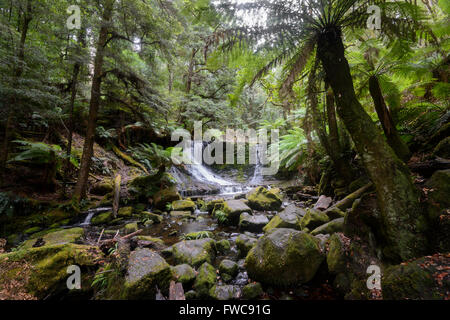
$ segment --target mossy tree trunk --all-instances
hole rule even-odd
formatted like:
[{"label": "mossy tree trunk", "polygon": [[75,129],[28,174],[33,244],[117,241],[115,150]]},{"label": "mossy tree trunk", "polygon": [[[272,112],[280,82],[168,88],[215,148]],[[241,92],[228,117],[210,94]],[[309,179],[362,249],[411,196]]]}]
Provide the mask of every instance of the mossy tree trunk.
[{"label": "mossy tree trunk", "polygon": [[91,159],[93,155],[93,149],[98,112],[100,104],[101,88],[105,49],[108,39],[110,19],[112,18],[114,2],[113,0],[107,0],[105,4],[102,19],[102,25],[100,29],[96,50],[96,54],[94,64],[94,72],[92,81],[90,105],[89,111],[87,132],[86,134],[78,180],[75,189],[74,198],[78,200],[85,197],[86,195],[87,184],[91,165]]},{"label": "mossy tree trunk", "polygon": [[341,31],[337,28],[330,28],[322,33],[318,40],[318,56],[321,61],[326,74],[326,81],[330,83],[335,96],[338,114],[344,123],[353,140],[367,172],[376,187],[378,201],[380,208],[383,239],[384,248],[383,252],[386,257],[394,261],[405,260],[422,255],[427,247],[424,233],[426,225],[424,215],[419,202],[419,195],[412,181],[409,170],[406,166],[396,155],[392,149],[386,142],[371,119],[357,99],[354,88],[349,66],[344,54],[344,48],[341,35]]},{"label": "mossy tree trunk", "polygon": [[405,142],[401,139],[393,121],[391,114],[386,104],[383,96],[381,90],[378,78],[375,76],[371,76],[369,80],[369,90],[375,106],[376,111],[381,123],[386,137],[389,144],[394,151],[400,159],[406,162],[410,159],[411,155],[410,151],[408,147]]}]

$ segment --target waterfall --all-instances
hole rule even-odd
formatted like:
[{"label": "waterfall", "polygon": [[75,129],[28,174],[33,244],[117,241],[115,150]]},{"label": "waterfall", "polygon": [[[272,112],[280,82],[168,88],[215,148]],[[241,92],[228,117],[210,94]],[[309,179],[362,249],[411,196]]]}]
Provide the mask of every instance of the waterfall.
[{"label": "waterfall", "polygon": [[87,215],[85,219],[80,225],[81,226],[86,226],[90,225],[91,220],[95,214],[99,213],[100,212],[106,212],[112,210],[112,208],[110,207],[103,207],[99,208],[91,209],[87,211]]},{"label": "waterfall", "polygon": [[250,182],[251,185],[256,185],[261,183],[263,179],[262,178],[262,170],[261,157],[262,152],[265,152],[265,149],[259,144],[258,143],[256,150],[256,163],[255,167],[254,174],[251,181]]}]

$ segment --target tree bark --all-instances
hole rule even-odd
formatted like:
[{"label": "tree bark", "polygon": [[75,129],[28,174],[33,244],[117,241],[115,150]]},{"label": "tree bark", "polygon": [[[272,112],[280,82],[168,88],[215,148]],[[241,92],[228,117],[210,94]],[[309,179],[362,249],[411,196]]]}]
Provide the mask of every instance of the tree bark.
[{"label": "tree bark", "polygon": [[75,188],[74,196],[78,201],[86,196],[86,191],[89,174],[91,163],[91,159],[93,155],[93,149],[97,119],[100,102],[103,67],[105,47],[106,47],[109,30],[109,24],[112,17],[114,1],[112,0],[106,0],[102,18],[102,25],[100,29],[99,36],[97,44],[96,55],[94,63],[94,72],[92,81],[91,94],[88,122],[88,126],[83,149],[83,153],[81,163],[77,184]]},{"label": "tree bark", "polygon": [[396,155],[384,139],[371,119],[357,99],[354,88],[349,66],[344,54],[344,49],[340,29],[330,28],[321,33],[318,40],[318,56],[321,61],[326,74],[327,81],[332,87],[336,101],[338,114],[343,121],[353,140],[367,172],[376,187],[378,201],[381,213],[382,235],[383,255],[393,261],[407,260],[422,255],[426,251],[427,245],[424,233],[426,229],[426,220],[419,202],[419,195],[412,181],[409,169]]},{"label": "tree bark", "polygon": [[377,114],[379,119],[381,123],[386,137],[389,144],[399,158],[405,162],[406,162],[410,159],[411,155],[409,148],[403,140],[401,140],[400,136],[396,128],[394,123],[390,112],[386,105],[384,98],[381,91],[378,78],[375,76],[371,76],[369,80],[369,90],[374,103]]}]

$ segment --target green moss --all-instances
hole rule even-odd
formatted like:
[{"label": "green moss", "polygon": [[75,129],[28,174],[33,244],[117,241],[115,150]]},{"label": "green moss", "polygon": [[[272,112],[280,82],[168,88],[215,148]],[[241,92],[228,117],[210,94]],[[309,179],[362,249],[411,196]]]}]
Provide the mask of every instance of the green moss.
[{"label": "green moss", "polygon": [[228,274],[232,276],[236,276],[238,272],[239,268],[237,264],[234,261],[226,259],[220,263],[219,268],[220,273],[223,273]]},{"label": "green moss", "polygon": [[196,206],[194,202],[193,201],[185,200],[178,200],[173,202],[172,203],[172,210],[175,211],[189,211],[193,212],[195,210]]},{"label": "green moss", "polygon": [[123,207],[118,210],[118,217],[128,218],[132,216],[133,212],[134,212],[133,207]]},{"label": "green moss", "polygon": [[336,274],[340,273],[345,271],[347,259],[346,259],[344,246],[340,237],[338,234],[333,234],[328,241],[328,245],[329,249],[327,256],[327,263],[329,272]]},{"label": "green moss", "polygon": [[138,225],[135,221],[134,223],[130,223],[125,225],[124,228],[125,235],[126,234],[130,234],[134,232],[138,231],[139,227],[138,229]]},{"label": "green moss", "polygon": [[275,192],[269,191],[263,187],[258,187],[247,194],[248,203],[249,207],[256,210],[267,211],[276,211],[280,209],[283,200],[279,197],[279,193]]},{"label": "green moss", "polygon": [[301,224],[302,229],[307,228],[311,230],[330,221],[330,220],[326,213],[321,211],[312,209],[308,209],[305,215],[301,220],[300,224]]},{"label": "green moss", "polygon": [[257,283],[250,283],[243,287],[243,298],[247,300],[252,300],[257,298],[261,296],[263,292],[263,291],[262,287],[260,283],[256,282]]},{"label": "green moss", "polygon": [[198,274],[194,284],[194,289],[197,293],[199,298],[204,298],[209,296],[210,289],[214,286],[216,279],[216,275],[215,268],[211,265],[206,262],[200,266],[198,270]]},{"label": "green moss", "polygon": [[113,215],[112,212],[105,212],[94,216],[91,220],[91,224],[94,225],[99,225],[106,224],[112,220],[113,219]]},{"label": "green moss", "polygon": [[[69,229],[63,229],[58,231],[54,231],[47,234],[39,235],[42,237],[45,246],[53,245],[57,245],[70,243],[74,243],[81,240],[84,235],[84,230],[81,228],[73,228]],[[20,247],[20,249],[27,249],[32,248],[36,242],[36,238],[25,241]]]},{"label": "green moss", "polygon": [[182,283],[185,289],[194,282],[195,278],[196,278],[196,274],[193,268],[190,266],[186,264],[181,264],[183,265],[178,265],[174,267],[172,267],[172,270],[175,281]]},{"label": "green moss", "polygon": [[224,254],[228,253],[230,251],[231,247],[231,245],[229,241],[225,239],[221,240],[216,242],[216,250],[221,253]]}]

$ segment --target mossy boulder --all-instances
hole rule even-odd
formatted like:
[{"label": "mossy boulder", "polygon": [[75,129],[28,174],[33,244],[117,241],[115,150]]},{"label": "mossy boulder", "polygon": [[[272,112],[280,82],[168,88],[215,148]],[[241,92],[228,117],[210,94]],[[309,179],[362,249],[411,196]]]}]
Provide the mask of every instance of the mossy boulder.
[{"label": "mossy boulder", "polygon": [[344,228],[344,219],[343,217],[331,221],[322,225],[318,227],[312,231],[311,232],[312,235],[325,234],[332,234],[338,232],[342,232]]},{"label": "mossy boulder", "polygon": [[432,256],[428,256],[387,268],[383,273],[381,282],[383,293],[383,298],[394,300],[410,299],[419,300],[444,300],[449,299],[450,285],[450,277],[447,270],[450,270],[450,254],[436,254]]},{"label": "mossy boulder", "polygon": [[193,201],[187,200],[179,200],[172,202],[172,210],[175,211],[191,211],[191,212],[195,211],[196,205]]},{"label": "mossy boulder", "polygon": [[168,263],[157,253],[148,249],[137,249],[130,254],[122,298],[127,299],[154,299],[156,294],[156,286],[164,292],[168,292],[169,285],[172,278],[172,271]]},{"label": "mossy boulder", "polygon": [[215,240],[208,238],[203,239],[195,240],[185,240],[177,243],[163,251],[166,256],[170,257],[178,264],[182,264],[186,263],[194,267],[198,267],[205,262],[212,263],[215,257]]},{"label": "mossy boulder", "polygon": [[257,187],[248,193],[246,197],[248,201],[248,206],[253,209],[263,211],[277,211],[281,208],[282,201],[277,190],[268,190],[263,187]]},{"label": "mossy boulder", "polygon": [[337,274],[345,271],[347,262],[348,261],[346,253],[345,245],[341,237],[337,234],[333,234],[328,241],[328,248],[329,248],[327,256],[327,263],[329,272],[333,274]]},{"label": "mossy boulder", "polygon": [[243,296],[242,294],[243,299],[247,300],[251,300],[255,299],[259,297],[263,294],[263,290],[261,284],[257,282],[253,282],[255,283],[251,283],[244,286],[242,290]]},{"label": "mossy boulder", "polygon": [[245,234],[240,234],[236,239],[236,245],[238,248],[240,257],[245,257],[248,253],[253,247],[256,244],[257,240],[256,238]]},{"label": "mossy boulder", "polygon": [[230,251],[231,247],[231,245],[229,241],[225,239],[218,241],[216,241],[216,248],[217,252],[221,253],[222,254],[226,254]]},{"label": "mossy boulder", "polygon": [[239,224],[239,226],[240,230],[244,231],[248,231],[258,233],[262,231],[263,229],[269,222],[268,218],[264,215],[252,215],[246,212],[245,212],[240,215]]},{"label": "mossy boulder", "polygon": [[113,214],[110,210],[109,212],[100,213],[100,214],[94,216],[91,220],[91,224],[95,226],[96,225],[101,225],[106,224],[112,221],[113,219]]},{"label": "mossy boulder", "polygon": [[42,236],[43,237],[38,239],[34,238],[26,241],[20,245],[20,249],[28,249],[39,244],[47,246],[54,245],[60,245],[70,243],[75,243],[81,240],[84,235],[84,229],[80,228],[73,228],[69,229],[65,229],[49,233]]},{"label": "mossy boulder", "polygon": [[[153,196],[158,192],[159,188],[160,180],[160,176],[144,175],[146,176],[139,176],[131,180],[127,183],[127,187],[131,197],[140,200],[144,201]],[[173,201],[175,200],[170,200]]]},{"label": "mossy boulder", "polygon": [[447,159],[450,159],[450,137],[446,137],[436,146],[433,152],[434,155],[440,157]]},{"label": "mossy boulder", "polygon": [[223,273],[231,275],[233,277],[237,275],[239,268],[237,263],[233,261],[228,259],[224,259],[220,264],[219,266],[219,270],[223,275]]},{"label": "mossy boulder", "polygon": [[242,295],[242,291],[241,290],[238,286],[232,285],[214,285],[210,290],[209,294],[212,299],[217,300],[235,300],[239,299]]},{"label": "mossy boulder", "polygon": [[114,183],[112,179],[106,179],[93,185],[90,190],[90,193],[94,195],[103,196],[113,191],[114,189]]},{"label": "mossy boulder", "polygon": [[313,279],[319,267],[324,259],[324,255],[322,254],[318,239],[304,232],[292,229],[280,228],[269,232],[258,240],[255,246],[251,249],[246,258],[245,265],[250,278],[267,284],[281,287],[306,283]]},{"label": "mossy boulder", "polygon": [[172,186],[172,187],[161,190],[156,193],[153,197],[154,204],[156,209],[165,210],[168,203],[171,203],[178,200],[181,200],[181,197],[177,190],[175,186]]},{"label": "mossy boulder", "polygon": [[137,222],[132,222],[134,223],[129,223],[124,226],[124,233],[126,234],[130,234],[135,232],[139,230]]},{"label": "mossy boulder", "polygon": [[216,199],[211,201],[210,201],[206,203],[206,208],[209,213],[213,213],[214,209],[218,208],[222,208],[225,201],[224,199]]},{"label": "mossy boulder", "polygon": [[425,184],[433,189],[430,193],[430,198],[435,202],[442,208],[446,208],[450,207],[450,169],[445,170],[436,171],[432,176]]},{"label": "mossy boulder", "polygon": [[308,209],[305,215],[301,220],[300,224],[302,229],[307,228],[310,230],[312,230],[330,221],[330,219],[326,213],[322,211],[312,209]]},{"label": "mossy boulder", "polygon": [[222,210],[226,215],[228,223],[233,225],[237,225],[239,222],[240,215],[245,212],[249,213],[253,213],[250,207],[246,205],[244,201],[242,200],[228,200],[223,203],[223,207]]},{"label": "mossy boulder", "polygon": [[153,221],[152,222],[157,224],[162,222],[163,221],[163,217],[160,215],[155,214],[150,212],[144,211],[140,213],[140,215],[142,219],[147,220]]},{"label": "mossy boulder", "polygon": [[131,217],[133,214],[133,207],[121,207],[118,211],[118,217],[127,218]]},{"label": "mossy boulder", "polygon": [[51,245],[27,249],[23,249],[13,252],[0,255],[0,288],[12,288],[12,290],[7,292],[0,292],[0,299],[41,299],[50,297],[67,291],[66,281],[69,276],[66,269],[71,265],[76,265],[80,267],[82,272],[81,291],[90,290],[93,276],[100,260],[104,258],[100,250],[96,247],[68,243],[70,244]]},{"label": "mossy boulder", "polygon": [[290,205],[287,207],[272,218],[268,224],[263,228],[264,232],[267,232],[275,228],[289,228],[299,230],[301,230],[301,225],[300,223],[301,219],[305,214],[304,210],[293,205]]},{"label": "mossy boulder", "polygon": [[196,277],[196,275],[195,271],[192,267],[187,264],[183,264],[172,267],[172,271],[174,279],[178,282],[182,283],[185,289],[191,285],[192,285]]},{"label": "mossy boulder", "polygon": [[194,283],[193,287],[197,294],[197,298],[204,298],[209,297],[210,293],[209,294],[210,289],[214,286],[216,279],[216,272],[214,267],[210,263],[205,262],[198,268],[198,272],[197,277]]}]

